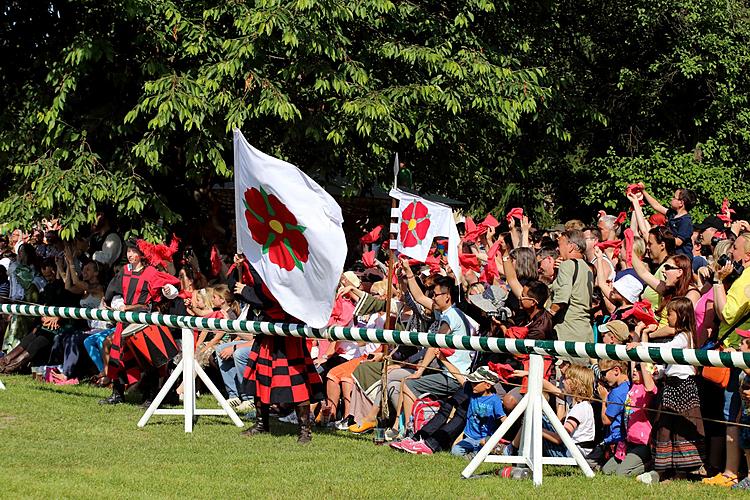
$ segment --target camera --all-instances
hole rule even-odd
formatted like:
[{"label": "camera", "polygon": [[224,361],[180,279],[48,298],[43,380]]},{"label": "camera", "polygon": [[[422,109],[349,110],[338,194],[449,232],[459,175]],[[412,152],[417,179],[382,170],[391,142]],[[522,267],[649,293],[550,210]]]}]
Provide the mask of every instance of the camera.
[{"label": "camera", "polygon": [[730,262],[730,259],[728,255],[724,254],[719,257],[717,261],[717,265],[720,267],[724,267],[726,264]]}]

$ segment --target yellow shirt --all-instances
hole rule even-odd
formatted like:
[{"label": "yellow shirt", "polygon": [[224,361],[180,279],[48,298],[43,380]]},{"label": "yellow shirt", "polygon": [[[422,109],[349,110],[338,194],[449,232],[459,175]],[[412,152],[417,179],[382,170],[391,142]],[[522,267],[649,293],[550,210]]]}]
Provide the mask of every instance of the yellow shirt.
[{"label": "yellow shirt", "polygon": [[[659,307],[661,299],[660,295],[654,289],[649,286],[647,286],[642,294],[642,298],[649,301],[652,306],[652,310],[656,311]],[[664,263],[662,263],[654,274],[657,280],[664,281]],[[665,309],[661,314],[659,318],[657,318],[660,327],[667,326],[667,315]]]},{"label": "yellow shirt", "polygon": [[[723,319],[720,325],[719,332],[719,339],[733,326],[750,312],[750,268],[746,268],[741,275],[732,285],[727,293],[727,297],[726,304],[722,312]],[[741,338],[735,331],[725,339],[724,344],[735,348],[739,347]],[[750,319],[746,319],[743,323],[736,327],[743,330],[750,329]]]}]

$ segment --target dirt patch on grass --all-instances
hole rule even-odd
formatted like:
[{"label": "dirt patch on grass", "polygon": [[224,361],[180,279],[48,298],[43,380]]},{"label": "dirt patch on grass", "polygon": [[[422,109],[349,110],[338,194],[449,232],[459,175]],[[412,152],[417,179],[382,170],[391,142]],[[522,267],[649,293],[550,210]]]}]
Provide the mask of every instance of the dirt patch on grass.
[{"label": "dirt patch on grass", "polygon": [[10,427],[10,425],[17,419],[14,415],[0,413],[0,429],[6,428]]}]

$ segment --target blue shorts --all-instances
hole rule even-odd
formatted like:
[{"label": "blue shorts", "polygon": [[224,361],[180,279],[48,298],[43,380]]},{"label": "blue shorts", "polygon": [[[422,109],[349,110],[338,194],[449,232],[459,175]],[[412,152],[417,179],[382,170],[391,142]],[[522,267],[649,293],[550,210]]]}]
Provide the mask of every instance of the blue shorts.
[{"label": "blue shorts", "polygon": [[730,378],[728,386],[724,391],[724,399],[723,416],[725,421],[732,422],[736,422],[741,408],[741,402],[738,384],[738,382],[732,382],[738,379],[738,370],[733,368],[730,373]]}]

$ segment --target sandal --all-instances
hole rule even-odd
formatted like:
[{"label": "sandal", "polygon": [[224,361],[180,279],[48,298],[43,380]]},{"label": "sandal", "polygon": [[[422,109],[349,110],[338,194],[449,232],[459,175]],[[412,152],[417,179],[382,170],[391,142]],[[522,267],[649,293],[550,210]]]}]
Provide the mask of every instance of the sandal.
[{"label": "sandal", "polygon": [[704,478],[701,483],[714,486],[731,487],[738,483],[738,477],[734,474],[721,473],[709,478]]}]

